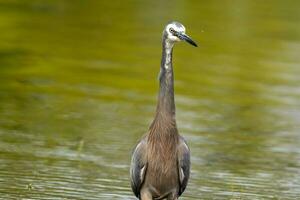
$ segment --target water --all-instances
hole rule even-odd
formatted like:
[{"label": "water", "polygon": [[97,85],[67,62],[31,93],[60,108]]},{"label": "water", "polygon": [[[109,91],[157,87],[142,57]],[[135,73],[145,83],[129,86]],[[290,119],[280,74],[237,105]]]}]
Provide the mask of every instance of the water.
[{"label": "water", "polygon": [[157,76],[159,69],[161,49],[161,33],[164,26],[169,20],[178,20],[186,26],[187,32],[201,47],[196,48],[184,43],[177,44],[174,51],[175,84],[178,128],[188,141],[192,152],[192,168],[191,179],[182,199],[300,199],[300,70],[299,66],[300,36],[300,3],[295,1],[190,1],[163,2],[155,1],[85,1],[34,0],[30,1],[0,1],[0,199],[134,199],[129,186],[129,166],[131,150],[141,136],[146,130],[154,115],[157,91]]}]

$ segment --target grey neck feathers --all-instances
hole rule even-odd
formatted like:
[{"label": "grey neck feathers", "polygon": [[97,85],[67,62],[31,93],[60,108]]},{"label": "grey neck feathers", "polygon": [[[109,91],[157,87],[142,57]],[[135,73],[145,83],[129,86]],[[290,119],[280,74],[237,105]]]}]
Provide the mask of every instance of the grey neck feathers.
[{"label": "grey neck feathers", "polygon": [[171,120],[171,122],[175,122],[175,111],[174,90],[174,80],[173,75],[172,56],[172,52],[174,43],[168,40],[166,34],[163,35],[162,52],[162,56],[160,73],[159,78],[160,84],[160,88],[158,97],[158,101],[156,113],[156,117],[162,117],[166,120]]}]

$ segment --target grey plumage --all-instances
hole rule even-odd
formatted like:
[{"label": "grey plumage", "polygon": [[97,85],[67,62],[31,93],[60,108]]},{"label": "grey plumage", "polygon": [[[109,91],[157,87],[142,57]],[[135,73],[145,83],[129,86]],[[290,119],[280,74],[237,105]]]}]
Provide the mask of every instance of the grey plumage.
[{"label": "grey plumage", "polygon": [[140,198],[140,193],[141,187],[144,181],[144,179],[145,173],[147,169],[146,150],[146,140],[144,139],[142,139],[135,148],[132,157],[130,174],[131,178],[131,186],[134,193],[136,197]]}]

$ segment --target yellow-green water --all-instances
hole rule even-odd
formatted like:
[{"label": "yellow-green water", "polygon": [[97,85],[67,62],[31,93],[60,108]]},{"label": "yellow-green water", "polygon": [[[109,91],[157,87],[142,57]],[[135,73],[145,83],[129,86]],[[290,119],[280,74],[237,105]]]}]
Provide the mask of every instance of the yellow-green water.
[{"label": "yellow-green water", "polygon": [[169,20],[178,20],[186,26],[187,32],[201,46],[196,48],[184,43],[176,45],[174,51],[175,85],[178,127],[189,143],[192,153],[192,168],[191,179],[182,199],[300,199],[300,32],[300,1],[265,0],[223,1],[128,1],[54,0],[8,1],[0,0],[0,199],[108,199],[134,199],[129,184],[129,167],[131,151],[136,142],[146,130],[154,114],[158,86],[157,77],[159,70],[161,51],[161,31]]}]

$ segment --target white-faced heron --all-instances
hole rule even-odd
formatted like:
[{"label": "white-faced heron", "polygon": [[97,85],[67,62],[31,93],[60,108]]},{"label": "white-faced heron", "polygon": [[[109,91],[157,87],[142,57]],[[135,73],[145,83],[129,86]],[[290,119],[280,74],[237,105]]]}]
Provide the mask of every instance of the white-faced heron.
[{"label": "white-faced heron", "polygon": [[174,90],[174,84],[172,60],[172,50],[175,43],[183,40],[194,46],[198,46],[190,37],[185,34],[185,27],[181,24],[177,22],[170,22],[165,28],[163,32],[162,45],[162,56],[160,74],[159,78],[160,82],[160,87],[155,117],[149,128],[146,135],[140,141],[135,148],[132,155],[130,174],[132,190],[137,197],[142,200],[157,200],[161,199],[176,200],[184,191],[187,185],[190,173],[190,151],[188,146],[183,137],[179,135],[176,124],[175,113]]}]

